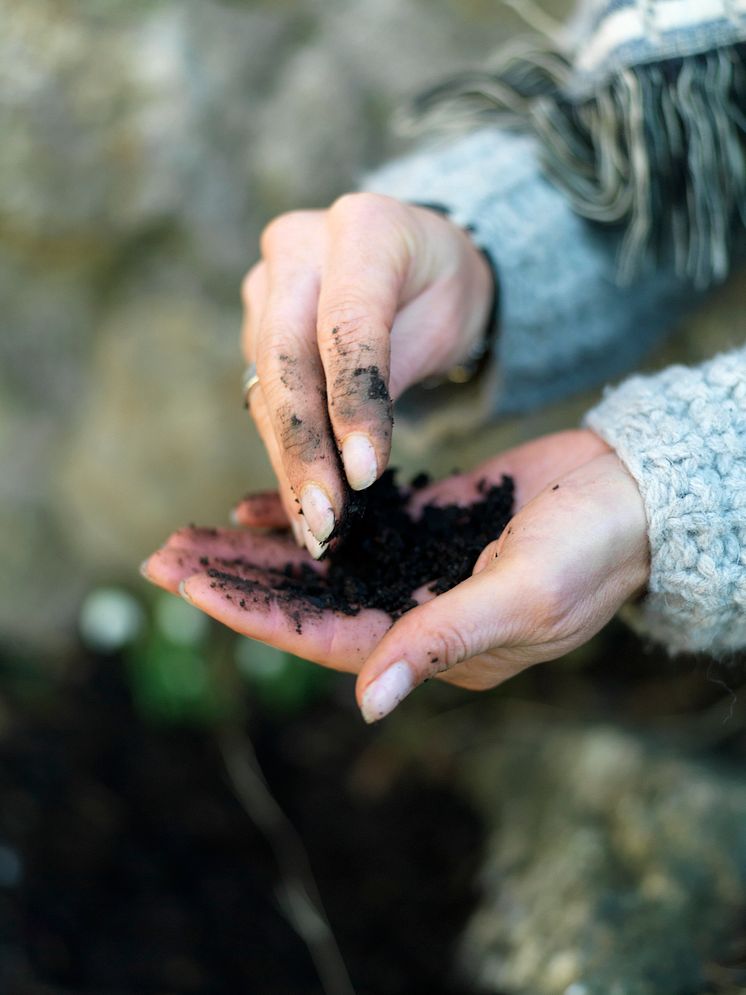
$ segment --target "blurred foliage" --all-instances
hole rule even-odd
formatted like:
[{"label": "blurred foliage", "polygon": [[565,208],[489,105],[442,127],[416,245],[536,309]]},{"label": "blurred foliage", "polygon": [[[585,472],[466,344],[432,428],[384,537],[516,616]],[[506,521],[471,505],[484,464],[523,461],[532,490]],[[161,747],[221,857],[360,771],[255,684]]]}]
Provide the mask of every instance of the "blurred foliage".
[{"label": "blurred foliage", "polygon": [[290,717],[329,692],[335,679],[330,672],[299,658],[237,634],[215,623],[182,600],[161,592],[146,592],[148,602],[142,602],[124,588],[101,587],[91,592],[81,606],[79,625],[81,638],[88,649],[100,654],[123,652],[134,705],[145,718],[158,722],[214,727],[236,719],[258,706],[265,715],[277,718]]}]

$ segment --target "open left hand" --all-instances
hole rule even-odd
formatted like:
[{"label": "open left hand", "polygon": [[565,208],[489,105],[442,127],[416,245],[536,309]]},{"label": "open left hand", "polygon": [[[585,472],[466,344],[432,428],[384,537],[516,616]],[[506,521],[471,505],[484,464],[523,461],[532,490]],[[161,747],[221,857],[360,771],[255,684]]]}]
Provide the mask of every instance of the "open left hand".
[{"label": "open left hand", "polygon": [[[203,611],[243,634],[335,669],[358,672],[357,697],[367,722],[382,718],[424,679],[435,675],[457,685],[477,690],[491,688],[533,664],[558,658],[591,638],[628,599],[644,589],[650,568],[645,513],[635,481],[607,445],[590,431],[560,432],[508,450],[469,473],[447,478],[417,493],[412,502],[413,513],[426,502],[445,503],[474,501],[479,480],[499,481],[504,473],[515,477],[517,512],[503,532],[482,551],[470,578],[436,598],[425,587],[414,593],[419,604],[394,623],[380,610],[364,610],[354,617],[327,611],[304,618],[301,627],[279,585],[285,563],[306,563],[321,572],[326,568],[285,537],[245,530],[187,528],[176,533],[144,564],[145,577],[176,594],[177,590]],[[239,505],[238,519],[248,527],[276,527],[286,522],[278,497],[265,495]],[[216,584],[207,571],[212,566],[235,575],[243,582]],[[244,598],[247,585],[262,597]]]}]

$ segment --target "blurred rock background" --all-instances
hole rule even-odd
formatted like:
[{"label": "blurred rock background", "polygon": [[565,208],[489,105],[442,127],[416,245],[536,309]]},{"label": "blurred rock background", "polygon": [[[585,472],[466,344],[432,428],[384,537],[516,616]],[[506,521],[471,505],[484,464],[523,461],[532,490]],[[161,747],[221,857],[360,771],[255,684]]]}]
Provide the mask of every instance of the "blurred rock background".
[{"label": "blurred rock background", "polygon": [[[474,64],[526,24],[498,0],[70,0],[0,0],[0,293],[3,304],[0,343],[0,630],[4,637],[56,651],[66,646],[82,593],[100,579],[136,580],[136,564],[176,526],[190,520],[222,522],[233,500],[245,490],[271,484],[269,467],[241,408],[237,385],[242,366],[238,345],[240,278],[256,257],[259,232],[272,215],[299,206],[322,206],[353,185],[362,171],[403,149],[389,125],[398,102],[432,79]],[[506,443],[576,419],[588,399],[459,444],[458,461],[463,467]],[[446,447],[428,455],[401,432],[396,460],[449,472],[455,455]],[[728,296],[722,326],[732,331],[746,296],[737,290]],[[551,0],[545,8],[561,18],[570,0]]]},{"label": "blurred rock background", "polygon": [[490,0],[65,0],[1,0],[0,13],[0,291],[3,303],[0,355],[0,631],[5,637],[57,649],[66,643],[82,592],[100,578],[135,579],[137,564],[173,527],[188,520],[223,521],[232,501],[246,489],[270,484],[269,468],[242,411],[237,386],[242,365],[238,347],[240,277],[255,259],[260,228],[276,213],[299,206],[322,206],[353,186],[361,171],[400,149],[389,127],[390,114],[401,98],[440,74],[472,64],[521,23],[507,8]]}]

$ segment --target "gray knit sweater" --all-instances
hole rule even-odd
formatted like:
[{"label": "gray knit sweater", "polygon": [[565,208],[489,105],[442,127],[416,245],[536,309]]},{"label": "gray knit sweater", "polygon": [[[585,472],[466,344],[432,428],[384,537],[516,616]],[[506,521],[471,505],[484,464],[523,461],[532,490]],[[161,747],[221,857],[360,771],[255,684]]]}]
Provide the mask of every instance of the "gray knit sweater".
[{"label": "gray knit sweater", "polygon": [[[705,288],[723,276],[743,236],[746,180],[729,176],[716,155],[712,173],[697,176],[690,161],[687,188],[680,201],[661,202],[661,192],[640,207],[640,190],[632,191],[626,215],[603,219],[589,195],[584,205],[572,194],[574,180],[556,181],[541,134],[506,130],[500,122],[424,149],[367,177],[365,188],[411,201],[439,203],[491,255],[500,279],[500,315],[493,361],[473,389],[482,417],[518,413],[616,377],[634,367],[671,328],[683,311],[699,304]],[[673,367],[653,376],[637,376],[606,392],[603,401],[586,415],[584,423],[612,445],[639,485],[648,519],[652,567],[647,595],[623,614],[638,631],[664,643],[671,652],[704,650],[717,655],[746,646],[746,350],[744,346],[695,368]],[[698,59],[713,57],[700,25]],[[698,63],[680,59],[673,67],[680,74],[696,71]],[[646,195],[660,178],[654,162],[643,188]],[[645,65],[638,90],[649,86],[652,101],[658,99]],[[694,120],[698,126],[714,108],[700,106]],[[599,85],[617,85],[626,67]],[[743,161],[730,145],[728,155],[741,171]],[[726,105],[731,93],[722,90],[711,98]],[[614,221],[614,225],[589,222],[579,215]],[[625,255],[626,278],[620,280],[620,254]],[[701,161],[709,161],[705,144],[696,150]],[[613,0],[616,15],[626,4]],[[662,249],[655,251],[656,225]],[[690,112],[688,104],[677,109],[681,116]]]}]

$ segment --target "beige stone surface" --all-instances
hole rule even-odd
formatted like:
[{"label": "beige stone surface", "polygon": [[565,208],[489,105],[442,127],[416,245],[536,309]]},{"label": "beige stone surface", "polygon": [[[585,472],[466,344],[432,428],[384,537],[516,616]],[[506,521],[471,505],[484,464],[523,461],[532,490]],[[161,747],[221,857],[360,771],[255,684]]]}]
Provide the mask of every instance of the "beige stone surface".
[{"label": "beige stone surface", "polygon": [[256,255],[260,227],[276,213],[299,206],[322,205],[351,187],[361,171],[390,154],[397,144],[386,124],[396,102],[425,81],[482,57],[517,20],[497,4],[436,0],[424,7],[415,0],[255,0],[93,0],[85,5],[67,0],[0,0],[0,292],[3,302],[0,361],[0,553],[7,568],[0,584],[0,637],[62,647],[73,630],[81,592],[101,578],[140,584],[135,568],[145,552],[185,519],[222,520],[239,492],[269,483],[266,461],[239,405],[239,282]]}]

